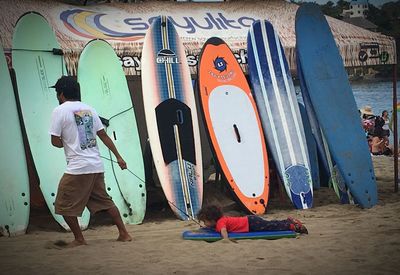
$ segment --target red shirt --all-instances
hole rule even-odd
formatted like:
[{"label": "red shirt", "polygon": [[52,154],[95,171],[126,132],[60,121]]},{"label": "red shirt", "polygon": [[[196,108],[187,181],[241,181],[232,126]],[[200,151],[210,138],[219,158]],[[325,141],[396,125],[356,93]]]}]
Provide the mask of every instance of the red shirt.
[{"label": "red shirt", "polygon": [[217,221],[215,230],[220,233],[222,228],[226,228],[227,232],[249,232],[249,225],[247,216],[241,217],[235,217],[223,216]]}]

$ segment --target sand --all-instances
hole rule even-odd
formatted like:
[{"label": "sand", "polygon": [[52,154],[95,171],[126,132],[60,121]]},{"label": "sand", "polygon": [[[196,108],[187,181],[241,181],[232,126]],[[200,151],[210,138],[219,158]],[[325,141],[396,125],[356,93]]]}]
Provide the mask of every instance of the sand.
[{"label": "sand", "polygon": [[[374,164],[378,180],[379,204],[371,209],[362,209],[356,206],[339,204],[332,189],[324,188],[315,191],[315,207],[307,211],[294,210],[285,197],[274,196],[264,217],[268,219],[282,219],[291,216],[301,219],[306,224],[310,235],[302,235],[295,239],[265,240],[242,240],[235,244],[218,242],[188,241],[181,238],[182,231],[199,228],[194,222],[177,220],[169,209],[164,207],[162,203],[149,209],[143,224],[126,226],[134,238],[133,242],[125,243],[116,242],[117,231],[108,218],[102,214],[98,214],[91,222],[90,228],[83,233],[90,245],[59,250],[50,245],[57,240],[72,240],[72,235],[61,230],[45,209],[38,210],[33,209],[27,235],[12,238],[0,237],[0,274],[163,274],[322,274],[398,274],[400,267],[400,193],[393,193],[393,172],[392,157],[374,157]],[[237,205],[225,195],[224,188],[213,182],[208,182],[205,186],[205,199],[206,203],[218,201],[230,215],[244,214]]]}]

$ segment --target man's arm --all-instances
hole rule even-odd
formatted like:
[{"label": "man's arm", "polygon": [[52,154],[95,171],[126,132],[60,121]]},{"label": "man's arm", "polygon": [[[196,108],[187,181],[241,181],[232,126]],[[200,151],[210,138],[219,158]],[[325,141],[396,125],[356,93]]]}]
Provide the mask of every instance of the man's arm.
[{"label": "man's arm", "polygon": [[63,148],[63,145],[61,137],[56,136],[52,135],[51,136],[51,141],[52,145],[58,148]]},{"label": "man's arm", "polygon": [[106,145],[108,149],[112,151],[112,152],[115,156],[119,165],[122,170],[127,169],[127,165],[126,163],[120,155],[115,145],[112,140],[111,140],[107,134],[104,129],[97,131],[97,134],[100,139]]}]

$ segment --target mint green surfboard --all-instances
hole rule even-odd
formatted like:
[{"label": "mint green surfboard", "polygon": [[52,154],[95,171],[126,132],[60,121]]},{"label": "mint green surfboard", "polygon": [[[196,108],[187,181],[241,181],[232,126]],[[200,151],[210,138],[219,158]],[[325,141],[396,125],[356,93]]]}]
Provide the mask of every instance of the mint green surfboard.
[{"label": "mint green surfboard", "polygon": [[[66,73],[65,66],[59,45],[52,29],[47,22],[44,17],[36,13],[31,12],[22,16],[18,21],[14,31],[12,57],[18,85],[18,92],[21,109],[27,135],[34,162],[40,181],[40,188],[49,209],[56,221],[64,228],[69,230],[68,226],[61,215],[55,214],[54,203],[60,178],[63,174],[66,168],[66,162],[63,149],[56,148],[51,145],[49,130],[52,111],[59,104],[54,90],[47,87],[54,85],[59,77]],[[82,229],[87,228],[90,216],[89,212],[86,208],[83,214],[79,221]]]},{"label": "mint green surfboard", "polygon": [[2,150],[2,160],[0,163],[0,235],[7,236],[13,236],[25,234],[29,221],[30,205],[29,180],[22,135],[13,88],[7,64],[2,47],[0,47],[0,79],[1,87],[0,92],[1,96],[0,105],[0,123],[2,126],[0,133],[0,142]]},{"label": "mint green surfboard", "polygon": [[103,143],[99,142],[100,153],[104,160],[106,189],[119,209],[124,222],[128,224],[137,224],[143,222],[146,206],[146,196],[143,158],[135,115],[125,75],[120,62],[112,47],[106,41],[97,39],[89,42],[81,53],[78,66],[78,79],[81,89],[81,100],[95,108],[99,116],[103,119],[103,123],[106,131],[127,163],[129,170],[121,170],[114,156]]}]

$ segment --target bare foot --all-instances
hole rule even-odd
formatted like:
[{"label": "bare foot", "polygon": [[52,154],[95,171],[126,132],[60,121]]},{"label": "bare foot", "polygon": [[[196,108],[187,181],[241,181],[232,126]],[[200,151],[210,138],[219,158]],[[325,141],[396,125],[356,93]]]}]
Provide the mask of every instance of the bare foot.
[{"label": "bare foot", "polygon": [[127,233],[125,234],[120,234],[118,238],[117,237],[117,241],[126,242],[132,241],[132,237]]},{"label": "bare foot", "polygon": [[71,242],[66,245],[67,248],[70,248],[83,245],[87,245],[87,242],[85,240],[81,241],[77,240],[75,240]]}]

